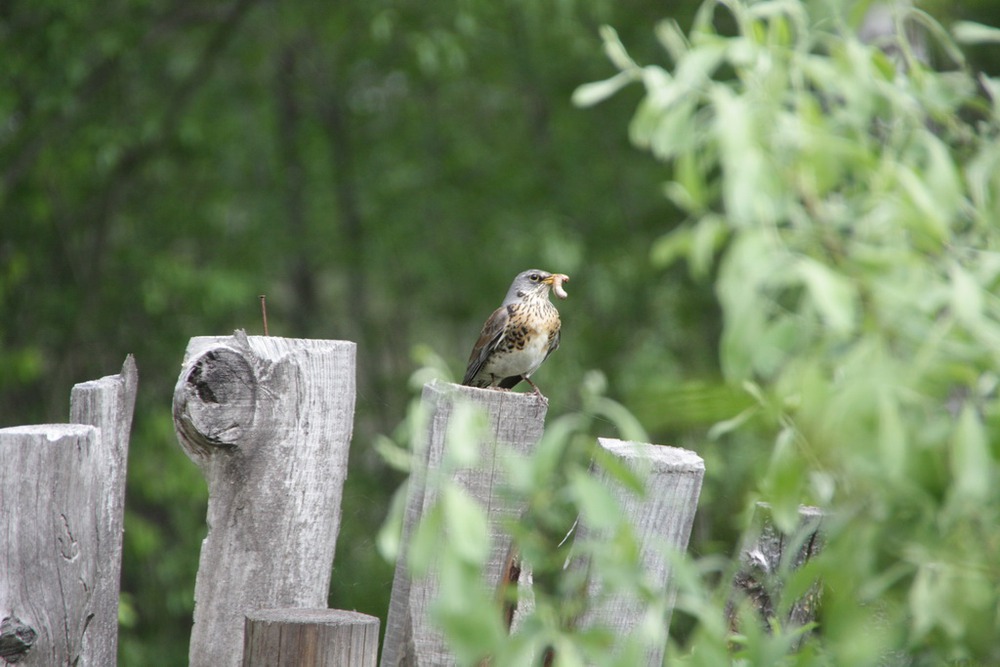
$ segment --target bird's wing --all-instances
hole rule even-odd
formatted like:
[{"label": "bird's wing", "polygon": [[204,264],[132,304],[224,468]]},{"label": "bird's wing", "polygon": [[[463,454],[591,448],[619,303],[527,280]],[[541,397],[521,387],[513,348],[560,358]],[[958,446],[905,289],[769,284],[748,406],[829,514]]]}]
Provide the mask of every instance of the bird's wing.
[{"label": "bird's wing", "polygon": [[479,338],[473,348],[462,384],[467,385],[472,381],[482,368],[486,360],[498,344],[503,335],[509,320],[509,313],[507,307],[502,306],[493,312],[484,325]]},{"label": "bird's wing", "polygon": [[561,338],[561,329],[556,331],[556,333],[553,339],[550,343],[549,347],[543,362],[553,352],[559,347]]}]

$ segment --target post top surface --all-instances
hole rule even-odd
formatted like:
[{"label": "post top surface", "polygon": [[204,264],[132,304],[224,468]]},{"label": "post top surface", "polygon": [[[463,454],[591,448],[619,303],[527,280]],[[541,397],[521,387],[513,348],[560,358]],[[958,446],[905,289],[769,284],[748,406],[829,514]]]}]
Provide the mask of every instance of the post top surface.
[{"label": "post top surface", "polygon": [[95,426],[83,424],[41,424],[39,425],[24,425],[0,428],[0,435],[9,437],[45,435],[51,443],[66,438],[73,438],[86,437],[92,432],[98,431]]},{"label": "post top surface", "polygon": [[680,471],[703,472],[705,468],[704,460],[693,451],[676,447],[629,441],[625,441],[612,438],[598,438],[601,447],[618,457],[628,460],[644,459],[653,462],[657,467]]},{"label": "post top surface", "polygon": [[264,609],[248,612],[245,617],[250,621],[254,621],[307,624],[340,625],[379,622],[378,618],[361,612],[335,609],[313,608],[279,608],[277,609]]}]

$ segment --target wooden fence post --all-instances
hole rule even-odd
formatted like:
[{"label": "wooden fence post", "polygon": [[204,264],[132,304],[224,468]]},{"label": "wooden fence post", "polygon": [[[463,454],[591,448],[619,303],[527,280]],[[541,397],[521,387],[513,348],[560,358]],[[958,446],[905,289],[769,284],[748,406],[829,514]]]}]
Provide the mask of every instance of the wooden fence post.
[{"label": "wooden fence post", "polygon": [[460,400],[485,409],[488,418],[488,438],[479,444],[480,457],[476,467],[459,471],[454,479],[486,510],[490,533],[493,538],[492,551],[484,577],[491,588],[498,586],[511,544],[511,538],[503,533],[502,522],[517,518],[523,510],[501,494],[495,484],[503,448],[522,454],[530,453],[541,437],[547,408],[545,399],[532,394],[481,389],[436,382],[424,386],[422,401],[428,415],[427,434],[422,451],[417,452],[404,518],[400,553],[397,561],[381,661],[381,667],[429,665],[452,665],[455,661],[448,651],[442,636],[429,624],[428,609],[437,592],[435,577],[431,576],[412,581],[407,568],[408,542],[424,511],[434,503],[436,493],[426,482],[440,466],[444,455],[448,425]]},{"label": "wooden fence post", "polygon": [[379,618],[352,611],[321,609],[274,609],[254,611],[248,614],[246,620],[243,659],[243,667],[375,667],[378,653]]},{"label": "wooden fence post", "polygon": [[[622,509],[624,518],[633,528],[639,544],[641,560],[649,583],[656,589],[666,591],[670,597],[663,624],[664,632],[668,626],[673,603],[670,565],[665,553],[666,548],[681,552],[686,550],[692,528],[705,470],[704,461],[694,452],[679,448],[605,438],[599,438],[598,443],[606,453],[646,478],[646,493],[640,496],[616,481],[611,474],[598,470],[599,477],[609,488]],[[629,638],[640,626],[644,613],[644,602],[627,595],[602,595],[600,572],[590,569],[588,591],[592,603],[580,621],[582,627],[601,627],[610,629],[622,640]],[[600,539],[599,533],[590,530],[582,517],[575,537],[576,541]],[[663,664],[665,645],[648,652],[645,664],[658,667]]]},{"label": "wooden fence post", "polygon": [[[791,534],[785,534],[774,525],[771,507],[766,503],[758,502],[739,552],[740,569],[733,579],[733,593],[727,608],[730,626],[735,633],[739,628],[738,603],[747,600],[762,626],[769,631],[778,611],[782,606],[783,575],[800,568],[822,549],[822,509],[801,505],[798,510],[799,524]],[[792,602],[786,616],[780,619],[781,627],[788,630],[800,627],[815,620],[818,609],[820,588],[817,583],[801,598]],[[801,642],[805,635],[799,635],[796,644]]]},{"label": "wooden fence post", "polygon": [[203,542],[195,591],[196,602],[188,663],[194,667],[237,667],[242,661],[244,615],[257,609],[281,607],[325,607],[340,519],[340,504],[346,472],[355,398],[355,346],[354,342],[251,336],[239,331],[230,337],[197,337],[190,341],[174,395],[174,421],[180,444],[205,475],[209,487],[208,534]]},{"label": "wooden fence post", "polygon": [[133,358],[129,355],[119,375],[77,385],[71,395],[71,424],[14,427],[0,430],[0,568],[0,658],[27,666],[116,664],[118,601],[126,459],[138,376]]}]

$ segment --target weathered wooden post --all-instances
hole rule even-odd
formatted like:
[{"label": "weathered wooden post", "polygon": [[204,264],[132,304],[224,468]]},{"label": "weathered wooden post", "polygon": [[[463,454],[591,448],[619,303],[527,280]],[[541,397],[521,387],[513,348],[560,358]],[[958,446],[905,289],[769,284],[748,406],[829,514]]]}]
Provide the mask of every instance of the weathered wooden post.
[{"label": "weathered wooden post", "polygon": [[291,339],[247,335],[240,330],[230,337],[198,337],[190,341],[174,395],[174,421],[180,444],[205,475],[209,487],[208,534],[203,543],[195,591],[196,606],[189,655],[190,666],[224,667],[241,665],[245,614],[259,609],[282,607],[325,607],[340,519],[340,503],[346,472],[355,398],[355,343],[343,341]]},{"label": "weathered wooden post", "polygon": [[121,374],[75,385],[71,397],[70,424],[14,427],[0,430],[0,561],[0,656],[8,662],[29,666],[72,665],[112,666],[116,663],[123,510],[127,453],[137,385],[137,370],[132,356],[127,357]]},{"label": "weathered wooden post", "polygon": [[542,434],[548,404],[544,398],[531,394],[479,389],[436,382],[424,386],[422,401],[428,415],[427,434],[422,451],[417,452],[405,513],[400,553],[397,561],[381,661],[382,667],[430,665],[451,665],[455,663],[438,631],[431,627],[428,616],[429,605],[436,597],[437,588],[434,576],[412,581],[407,566],[409,539],[425,510],[435,503],[435,490],[426,483],[439,468],[445,453],[448,425],[460,400],[483,408],[488,417],[487,438],[479,444],[479,461],[475,467],[458,471],[455,480],[486,510],[490,534],[493,538],[489,564],[484,576],[488,585],[494,588],[499,584],[512,541],[502,528],[504,521],[518,517],[523,510],[501,494],[496,481],[500,477],[501,457],[505,450],[523,454],[531,453]]},{"label": "weathered wooden post", "polygon": [[[598,444],[606,453],[646,479],[645,494],[638,495],[618,482],[607,472],[598,470],[598,477],[611,491],[622,510],[624,519],[632,526],[639,544],[641,561],[649,584],[654,588],[666,592],[670,598],[663,624],[664,631],[668,627],[672,601],[671,569],[666,553],[667,548],[681,553],[686,550],[693,524],[705,471],[704,462],[696,453],[684,449],[605,438],[599,438]],[[628,595],[601,595],[601,572],[590,569],[588,591],[591,602],[580,621],[581,627],[596,626],[611,629],[617,638],[628,639],[642,623],[645,611],[643,602]],[[592,531],[582,517],[575,539],[581,542],[600,538],[599,531]],[[645,665],[658,666],[663,664],[664,645],[647,653]]]},{"label": "weathered wooden post", "polygon": [[255,611],[247,614],[242,667],[375,667],[377,661],[379,630],[379,618],[352,611],[321,609],[276,609]]},{"label": "weathered wooden post", "polygon": [[[731,629],[738,632],[740,625],[738,606],[745,599],[755,613],[757,620],[765,630],[770,631],[772,622],[777,619],[781,627],[787,630],[801,627],[815,620],[818,611],[820,588],[818,583],[813,585],[804,596],[791,602],[786,615],[778,620],[778,612],[784,605],[782,598],[784,577],[801,567],[820,552],[823,546],[822,533],[823,510],[815,507],[801,505],[798,510],[798,525],[791,534],[784,533],[774,524],[772,509],[767,503],[758,502],[739,552],[740,569],[734,577],[731,596],[727,611]],[[802,641],[804,634],[796,637],[796,644]]]}]

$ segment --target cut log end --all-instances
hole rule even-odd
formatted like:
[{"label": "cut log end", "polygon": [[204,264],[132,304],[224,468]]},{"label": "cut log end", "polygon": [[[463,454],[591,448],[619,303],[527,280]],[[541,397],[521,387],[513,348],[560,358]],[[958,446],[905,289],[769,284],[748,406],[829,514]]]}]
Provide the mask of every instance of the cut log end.
[{"label": "cut log end", "polygon": [[256,410],[257,380],[253,367],[245,355],[231,348],[217,347],[206,351],[187,365],[175,390],[174,401],[175,423],[183,446],[191,458],[201,458],[215,451],[232,449],[253,424]]}]

